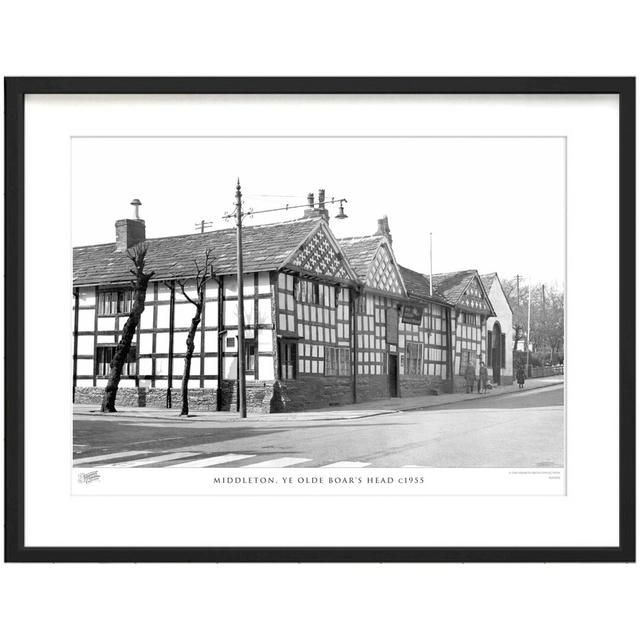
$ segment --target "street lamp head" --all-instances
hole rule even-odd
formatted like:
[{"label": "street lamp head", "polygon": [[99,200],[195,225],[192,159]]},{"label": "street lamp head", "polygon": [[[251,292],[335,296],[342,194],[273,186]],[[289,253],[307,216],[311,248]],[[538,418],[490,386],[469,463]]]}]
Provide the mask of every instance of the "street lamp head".
[{"label": "street lamp head", "polygon": [[340,202],[339,209],[339,213],[334,217],[337,219],[341,219],[339,220],[345,219],[348,217],[344,212],[344,207],[342,202]]}]

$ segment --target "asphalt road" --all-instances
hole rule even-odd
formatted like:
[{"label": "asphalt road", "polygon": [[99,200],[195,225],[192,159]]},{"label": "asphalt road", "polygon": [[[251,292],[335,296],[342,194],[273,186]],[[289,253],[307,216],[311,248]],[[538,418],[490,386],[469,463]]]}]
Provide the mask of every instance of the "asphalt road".
[{"label": "asphalt road", "polygon": [[99,415],[77,416],[74,422],[74,466],[92,467],[109,466],[132,467],[319,467],[328,466],[361,467],[562,467],[564,458],[563,385],[491,397],[489,396],[423,410],[398,412],[361,419],[267,422],[257,417],[242,423],[209,425],[205,422],[185,424],[184,419],[154,421],[140,417],[126,418]]}]

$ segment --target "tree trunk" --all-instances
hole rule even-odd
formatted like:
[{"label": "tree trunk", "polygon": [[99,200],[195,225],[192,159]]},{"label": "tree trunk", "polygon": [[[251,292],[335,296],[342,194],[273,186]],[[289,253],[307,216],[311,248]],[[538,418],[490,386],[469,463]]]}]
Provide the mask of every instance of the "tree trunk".
[{"label": "tree trunk", "polygon": [[181,388],[182,402],[181,416],[189,416],[188,386],[190,375],[191,363],[195,345],[194,339],[201,319],[202,303],[196,305],[196,313],[192,319],[187,338],[187,349],[184,361],[184,369]]},{"label": "tree trunk", "polygon": [[115,402],[123,367],[126,361],[134,335],[145,306],[147,284],[152,274],[139,273],[136,280],[135,297],[131,311],[122,331],[121,337],[110,365],[110,373],[103,397],[101,412],[116,412]]}]

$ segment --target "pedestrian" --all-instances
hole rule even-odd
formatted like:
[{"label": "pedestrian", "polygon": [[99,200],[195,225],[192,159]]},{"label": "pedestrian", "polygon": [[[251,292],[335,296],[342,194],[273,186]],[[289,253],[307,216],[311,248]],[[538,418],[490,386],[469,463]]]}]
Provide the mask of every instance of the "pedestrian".
[{"label": "pedestrian", "polygon": [[483,361],[481,361],[480,366],[478,382],[478,393],[486,394],[487,389],[488,375],[488,370]]},{"label": "pedestrian", "polygon": [[524,367],[520,365],[517,370],[516,376],[519,389],[523,389],[524,387],[525,377],[526,379]]},{"label": "pedestrian", "polygon": [[475,380],[475,368],[473,364],[469,362],[466,367],[464,375],[466,387],[466,393],[472,393]]}]

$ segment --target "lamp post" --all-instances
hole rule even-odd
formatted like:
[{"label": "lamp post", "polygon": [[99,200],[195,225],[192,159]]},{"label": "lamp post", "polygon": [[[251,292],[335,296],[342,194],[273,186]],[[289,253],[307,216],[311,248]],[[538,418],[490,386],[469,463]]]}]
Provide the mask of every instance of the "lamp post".
[{"label": "lamp post", "polygon": [[243,284],[243,265],[242,242],[242,197],[239,177],[236,188],[236,232],[237,254],[237,277],[238,299],[238,386],[239,412],[241,418],[246,418],[246,386],[244,336],[244,307]]},{"label": "lamp post", "polygon": [[[235,217],[236,225],[237,267],[238,307],[238,345],[237,349],[238,367],[238,393],[240,418],[246,418],[246,385],[245,344],[243,270],[242,237],[243,232],[242,221],[246,215],[284,211],[305,207],[309,207],[310,204],[294,205],[255,211],[253,209],[243,212],[242,207],[242,196],[240,182],[238,177],[235,198],[235,212],[223,215],[223,218]],[[339,204],[339,213],[335,217],[340,220],[348,217],[344,212],[343,204],[348,201],[344,198],[337,199],[333,198],[331,200],[322,204]],[[202,220],[201,225],[208,224]]]}]

